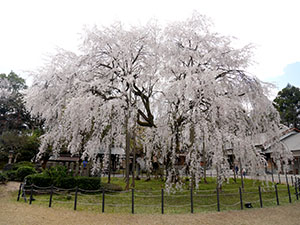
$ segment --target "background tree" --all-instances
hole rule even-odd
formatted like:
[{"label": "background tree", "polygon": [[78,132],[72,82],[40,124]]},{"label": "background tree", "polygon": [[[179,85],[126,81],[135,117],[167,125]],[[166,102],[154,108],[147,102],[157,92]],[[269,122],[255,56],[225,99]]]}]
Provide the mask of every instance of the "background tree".
[{"label": "background tree", "polygon": [[22,91],[27,88],[26,83],[25,85],[25,80],[13,72],[10,72],[8,75],[4,74],[0,74],[0,130],[0,134],[8,130],[18,130],[23,129],[30,125],[30,114],[26,110],[24,106],[23,99]]},{"label": "background tree", "polygon": [[300,129],[300,88],[296,87],[289,84],[284,88],[278,92],[277,96],[274,100],[273,102],[275,107],[278,111],[280,114],[281,122],[286,126],[295,128]]},{"label": "background tree", "polygon": [[23,99],[23,92],[27,87],[24,79],[19,76],[13,72],[10,72],[8,75],[4,74],[0,74],[0,157],[3,161],[7,160],[8,153],[10,150],[14,151],[15,160],[30,160],[34,158],[37,153],[39,142],[38,140],[39,132],[33,132],[34,129],[41,127],[41,123],[31,117],[29,112],[26,110]]}]

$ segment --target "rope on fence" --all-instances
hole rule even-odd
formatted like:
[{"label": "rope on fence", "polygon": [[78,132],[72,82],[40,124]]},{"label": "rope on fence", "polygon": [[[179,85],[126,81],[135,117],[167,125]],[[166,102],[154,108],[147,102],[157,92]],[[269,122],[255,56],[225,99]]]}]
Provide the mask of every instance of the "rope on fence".
[{"label": "rope on fence", "polygon": [[161,197],[161,195],[143,195],[135,194],[135,197],[148,198],[152,198]]},{"label": "rope on fence", "polygon": [[212,190],[194,190],[195,194],[196,193],[200,192],[199,193],[211,192],[215,192],[215,189],[210,189]]},{"label": "rope on fence", "polygon": [[237,196],[240,194],[238,193],[233,193],[235,194],[227,193],[222,193],[221,191],[220,196]]},{"label": "rope on fence", "polygon": [[216,196],[216,194],[211,194],[203,195],[199,195],[195,194],[194,197],[207,197]]},{"label": "rope on fence", "polygon": [[160,208],[161,207],[158,203],[157,205],[151,204],[147,205],[143,204],[135,204],[135,206],[148,207],[155,207]]},{"label": "rope on fence", "polygon": [[75,192],[76,188],[77,187],[73,188],[66,189],[53,186],[54,189],[61,191],[73,191],[74,190]]},{"label": "rope on fence", "polygon": [[189,204],[175,205],[169,205],[165,204],[165,207],[172,207],[176,208],[181,207],[186,207],[190,206],[190,202]]},{"label": "rope on fence", "polygon": [[[135,192],[142,193],[147,193],[151,192],[155,193],[159,193],[162,191],[160,190],[136,190],[135,188]],[[128,192],[128,191],[127,190],[127,192]]]},{"label": "rope on fence", "polygon": [[165,195],[166,198],[171,197],[172,198],[185,197],[190,196],[188,195]]},{"label": "rope on fence", "polygon": [[56,191],[53,190],[53,194],[61,195],[72,194],[72,192],[68,192],[70,193]]},{"label": "rope on fence", "polygon": [[101,205],[101,203],[96,203],[82,202],[81,200],[80,205],[84,205],[97,206]]},{"label": "rope on fence", "polygon": [[79,188],[78,187],[78,191],[81,191],[87,193],[98,193],[102,192],[102,189],[96,190],[87,190]]},{"label": "rope on fence", "polygon": [[127,207],[132,205],[130,204],[109,204],[107,203],[104,205],[109,206],[121,207],[125,207],[126,206]]},{"label": "rope on fence", "polygon": [[45,190],[47,191],[43,190],[34,190],[35,193],[40,194],[49,194],[50,192],[50,190]]},{"label": "rope on fence", "polygon": [[34,187],[40,189],[51,189],[51,186],[43,187],[37,186],[33,184],[31,185]]},{"label": "rope on fence", "polygon": [[120,195],[113,195],[105,193],[105,196],[115,197],[120,198],[131,198],[131,196],[129,195],[122,195],[124,196]]}]

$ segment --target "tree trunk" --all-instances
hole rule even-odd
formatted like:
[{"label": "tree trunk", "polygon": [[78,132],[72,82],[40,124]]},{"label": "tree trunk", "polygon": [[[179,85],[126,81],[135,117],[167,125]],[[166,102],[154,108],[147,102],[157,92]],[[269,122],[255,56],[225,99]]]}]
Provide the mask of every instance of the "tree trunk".
[{"label": "tree trunk", "polygon": [[234,165],[233,164],[234,177],[234,181],[236,184],[236,168],[235,170],[236,166]]}]

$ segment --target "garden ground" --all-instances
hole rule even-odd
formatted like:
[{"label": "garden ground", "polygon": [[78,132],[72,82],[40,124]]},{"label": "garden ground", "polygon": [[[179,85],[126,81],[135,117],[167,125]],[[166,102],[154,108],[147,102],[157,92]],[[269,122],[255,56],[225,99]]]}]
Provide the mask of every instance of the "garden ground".
[{"label": "garden ground", "polygon": [[11,199],[11,193],[19,188],[19,184],[15,182],[10,182],[6,185],[0,185],[0,225],[28,225],[73,224],[87,225],[98,224],[205,224],[209,225],[214,224],[220,224],[224,225],[229,224],[243,224],[247,225],[262,224],[269,224],[294,225],[299,224],[300,203],[295,203],[283,206],[279,206],[270,208],[243,210],[245,211],[230,211],[215,213],[217,212],[190,214],[168,215],[160,215],[138,214],[134,215],[128,214],[120,214],[116,213],[112,214],[106,213],[103,214],[94,212],[80,211],[74,211],[62,208],[50,208],[33,205],[21,204]]}]

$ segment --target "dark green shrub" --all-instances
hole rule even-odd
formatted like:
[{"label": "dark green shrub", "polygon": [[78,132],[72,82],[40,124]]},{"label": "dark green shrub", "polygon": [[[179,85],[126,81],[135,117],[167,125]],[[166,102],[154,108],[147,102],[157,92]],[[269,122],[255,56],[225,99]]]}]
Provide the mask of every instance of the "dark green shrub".
[{"label": "dark green shrub", "polygon": [[17,171],[13,170],[9,170],[5,172],[5,174],[7,177],[9,181],[13,181],[17,180]]},{"label": "dark green shrub", "polygon": [[5,183],[9,180],[8,179],[5,173],[0,172],[0,183],[4,184]]},{"label": "dark green shrub", "polygon": [[43,174],[32,174],[34,175],[30,175],[26,176],[26,184],[29,185],[33,184],[40,187],[47,187],[51,186],[53,182],[51,178],[47,176],[46,176]]},{"label": "dark green shrub", "polygon": [[13,170],[15,171],[19,169],[20,167],[24,167],[25,166],[34,168],[36,166],[33,163],[25,161],[23,161],[21,162],[9,164],[7,164],[3,167],[3,171],[9,171]]},{"label": "dark green shrub", "polygon": [[19,181],[23,181],[26,176],[37,173],[35,169],[29,166],[22,166],[24,167],[19,167],[16,172],[18,182]]},{"label": "dark green shrub", "polygon": [[57,187],[67,189],[73,188],[77,186],[77,182],[75,178],[73,177],[66,177],[68,178],[63,178],[59,180],[55,180],[54,185]]},{"label": "dark green shrub", "polygon": [[35,164],[31,162],[27,161],[20,161],[22,162],[14,163],[13,166],[13,170],[17,170],[21,167],[26,167],[24,166],[29,167],[30,167],[34,168],[35,166]]},{"label": "dark green shrub", "polygon": [[69,173],[66,167],[59,165],[57,165],[57,166],[49,168],[49,169],[44,170],[43,174],[44,173],[47,177],[48,176],[54,180],[57,180],[68,177],[73,177]]},{"label": "dark green shrub", "polygon": [[47,187],[52,185],[52,184],[56,187],[66,189],[74,188],[77,186],[82,189],[89,190],[96,190],[101,188],[101,180],[100,178],[90,177],[68,177],[57,179],[50,178],[47,174],[43,173],[41,174],[36,174],[30,175],[26,177],[26,184],[29,185],[33,184],[40,187]]}]

